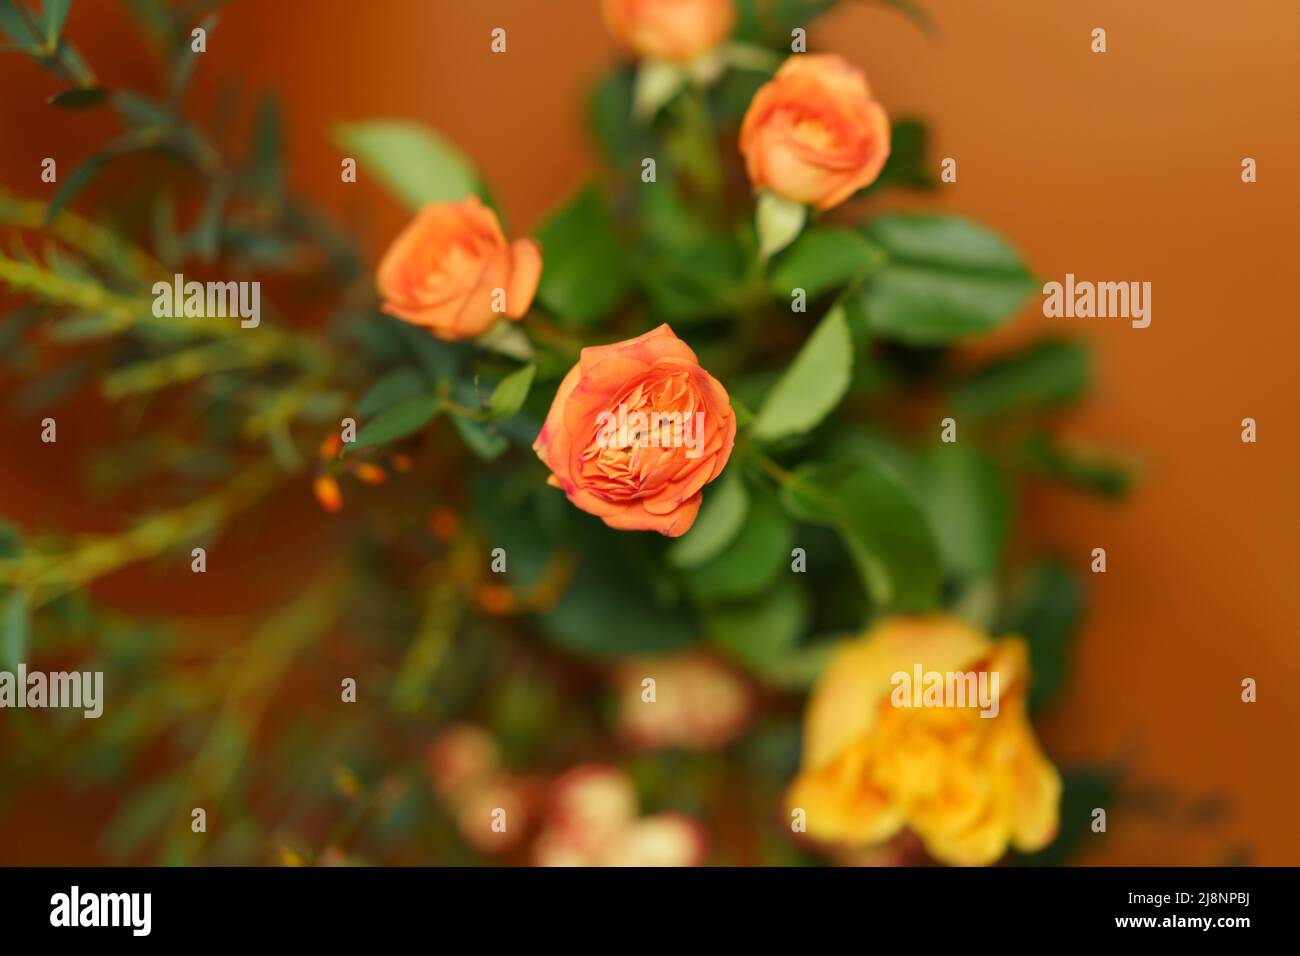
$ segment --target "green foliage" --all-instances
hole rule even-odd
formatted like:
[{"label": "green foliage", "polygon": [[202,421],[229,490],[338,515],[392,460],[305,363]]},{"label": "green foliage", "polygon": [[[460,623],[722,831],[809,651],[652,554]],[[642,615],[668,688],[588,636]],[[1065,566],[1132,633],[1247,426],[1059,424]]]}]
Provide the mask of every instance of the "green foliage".
[{"label": "green foliage", "polygon": [[1063,684],[1068,668],[1070,647],[1083,615],[1083,589],[1076,575],[1064,563],[1044,560],[1028,570],[1019,583],[999,629],[1000,633],[1014,633],[1023,636],[1028,644],[1033,670],[1030,697],[1031,708],[1038,709],[1053,699]]},{"label": "green foliage", "polygon": [[970,446],[942,444],[931,448],[920,460],[916,471],[921,501],[935,535],[943,565],[950,573],[975,578],[992,578],[998,573],[1011,528],[1013,501],[1010,489],[997,463],[984,452]]},{"label": "green foliage", "polygon": [[462,199],[479,191],[479,181],[473,166],[457,148],[433,131],[413,121],[386,120],[341,124],[334,129],[334,141],[362,167],[377,178],[395,197],[410,209],[415,210],[429,203]]},{"label": "green foliage", "polygon": [[787,370],[772,388],[758,412],[753,428],[754,437],[761,441],[773,441],[809,430],[817,425],[839,402],[849,385],[853,361],[852,344],[844,312],[837,306],[823,318]]},{"label": "green foliage", "polygon": [[443,408],[443,400],[431,395],[417,395],[388,407],[360,429],[356,436],[356,447],[363,448],[385,444],[413,433],[425,427]]},{"label": "green foliage", "polygon": [[749,495],[749,508],[739,532],[730,543],[705,561],[692,567],[684,582],[686,589],[701,602],[731,601],[752,597],[766,590],[788,563],[793,533],[792,525],[780,508],[775,494],[766,489],[752,489]]},{"label": "green foliage", "polygon": [[749,494],[738,470],[727,470],[717,481],[705,490],[703,503],[693,527],[674,543],[667,553],[669,564],[683,569],[697,566],[715,557],[734,540],[741,530],[749,511]]},{"label": "green foliage", "polygon": [[1024,451],[1029,468],[1041,475],[1079,490],[1114,499],[1122,498],[1129,492],[1136,478],[1133,466],[1110,455],[1095,450],[1066,446],[1045,433],[1035,433],[1025,438]]},{"label": "green foliage", "polygon": [[489,400],[488,419],[494,421],[502,421],[515,415],[522,407],[529,393],[536,374],[536,365],[528,364],[513,372],[501,380],[494,389]]},{"label": "green foliage", "polygon": [[916,345],[941,345],[969,335],[991,331],[1012,317],[1036,284],[1014,251],[991,231],[955,216],[927,214],[898,214],[878,217],[863,227],[864,234],[888,256],[887,263],[872,273],[864,285],[862,300],[870,328],[880,336]]},{"label": "green foliage", "polygon": [[784,503],[792,515],[800,520],[832,527],[840,533],[858,570],[867,593],[880,611],[913,611],[931,609],[938,604],[940,577],[939,553],[932,530],[919,502],[897,474],[880,461],[864,458],[847,466],[807,465],[799,468],[783,486]]},{"label": "green foliage", "polygon": [[1038,343],[1021,353],[989,363],[956,387],[953,397],[959,415],[974,417],[1003,416],[1017,412],[1048,408],[1076,400],[1086,393],[1090,384],[1090,357],[1085,347],[1075,342],[1049,340]]},{"label": "green foliage", "polygon": [[879,249],[852,229],[817,226],[807,229],[775,262],[769,276],[769,285],[776,299],[788,301],[793,289],[803,289],[810,299],[850,284],[884,263],[885,257]]},{"label": "green foliage", "polygon": [[588,186],[557,211],[538,231],[538,238],[544,250],[544,269],[537,295],[540,302],[560,319],[589,325],[603,318],[627,295],[631,279],[631,274],[604,200],[594,187]]}]

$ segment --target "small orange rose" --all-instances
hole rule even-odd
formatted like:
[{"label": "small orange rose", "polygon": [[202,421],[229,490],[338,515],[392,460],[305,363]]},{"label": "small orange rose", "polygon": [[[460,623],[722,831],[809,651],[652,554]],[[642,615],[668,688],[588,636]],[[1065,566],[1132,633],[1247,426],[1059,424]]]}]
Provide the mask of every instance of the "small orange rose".
[{"label": "small orange rose", "polygon": [[890,125],[884,109],[872,98],[863,73],[835,54],[802,54],[789,57],[772,79],[757,91],[743,120],[739,143],[751,182],[758,189],[767,189],[786,199],[825,210],[835,206],[877,178],[890,152]]},{"label": "small orange rose", "polygon": [[666,324],[636,338],[604,346],[583,348],[579,362],[562,381],[533,449],[552,472],[549,483],[562,489],[578,508],[601,518],[610,527],[626,530],[653,530],[674,538],[689,530],[701,506],[701,488],[719,476],[731,455],[737,426],[726,390],[699,365],[695,354]]},{"label": "small orange rose", "polygon": [[378,265],[377,284],[384,301],[383,310],[407,322],[427,328],[433,335],[448,340],[471,338],[484,333],[502,314],[516,320],[527,313],[537,288],[542,268],[541,249],[535,240],[524,238],[507,244],[495,213],[472,195],[461,202],[427,204],[393,242]]},{"label": "small orange rose", "polygon": [[729,36],[735,20],[734,0],[603,0],[602,11],[611,33],[624,45],[643,58],[679,62],[689,61],[714,50]]}]

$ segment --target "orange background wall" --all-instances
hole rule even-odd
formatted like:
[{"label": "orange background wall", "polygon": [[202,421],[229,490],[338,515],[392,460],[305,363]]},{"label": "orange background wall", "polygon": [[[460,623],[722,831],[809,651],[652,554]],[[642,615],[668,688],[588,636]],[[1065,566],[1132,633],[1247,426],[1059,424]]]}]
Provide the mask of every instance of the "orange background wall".
[{"label": "orange background wall", "polygon": [[[1259,864],[1300,863],[1300,825],[1296,820],[1300,663],[1295,562],[1298,454],[1296,227],[1300,204],[1300,5],[1284,0],[1047,1],[1039,0],[923,0],[939,29],[929,36],[895,13],[850,0],[810,32],[810,49],[839,51],[864,66],[877,96],[893,113],[922,115],[932,123],[934,154],[958,159],[960,180],[924,201],[981,219],[1011,238],[1042,277],[1151,281],[1153,322],[1143,331],[1116,320],[1048,320],[1029,308],[1006,338],[1052,330],[1083,335],[1098,349],[1098,389],[1086,407],[1069,420],[1068,433],[1141,454],[1145,480],[1129,502],[1113,507],[1059,492],[1037,492],[1021,514],[1024,533],[1035,542],[1060,544],[1083,568],[1093,546],[1108,549],[1109,573],[1089,577],[1092,605],[1070,691],[1043,729],[1050,750],[1060,758],[1125,760],[1142,787],[1172,788],[1185,800],[1225,797],[1231,810],[1225,822],[1194,833],[1163,811],[1114,810],[1087,860],[1112,863],[1215,863],[1240,852]],[[376,187],[339,184],[339,154],[324,135],[334,120],[397,116],[426,120],[462,146],[479,164],[516,231],[528,231],[594,168],[578,106],[590,81],[615,55],[591,0],[376,0],[239,0],[224,14],[200,66],[197,99],[210,102],[216,76],[237,76],[249,93],[270,87],[283,97],[289,130],[291,185],[333,208],[377,252],[403,219]],[[55,155],[65,171],[114,128],[108,117],[70,117],[41,104],[54,82],[20,57],[0,56],[0,182],[20,194],[40,196],[39,159]],[[116,517],[77,499],[76,465],[85,447],[39,455],[35,436],[3,424],[0,511],[66,528],[113,527]],[[149,82],[150,63],[116,3],[75,3],[69,33],[108,84]],[[45,794],[0,820],[0,842],[18,832],[75,847],[59,797]],[[203,606],[203,597],[173,590],[162,598],[146,581],[120,581],[122,600],[134,606]],[[293,507],[283,524],[306,550],[325,534],[308,519],[309,505]],[[272,599],[264,576],[242,578],[247,602]],[[1259,421],[1259,444],[1241,444],[1239,421],[1248,415]],[[508,28],[508,55],[489,53],[489,30]],[[1240,680],[1259,681],[1259,703],[1240,703]],[[1259,183],[1240,182],[1240,160],[1257,158]],[[1090,53],[1090,30],[1107,29],[1109,52]]]}]

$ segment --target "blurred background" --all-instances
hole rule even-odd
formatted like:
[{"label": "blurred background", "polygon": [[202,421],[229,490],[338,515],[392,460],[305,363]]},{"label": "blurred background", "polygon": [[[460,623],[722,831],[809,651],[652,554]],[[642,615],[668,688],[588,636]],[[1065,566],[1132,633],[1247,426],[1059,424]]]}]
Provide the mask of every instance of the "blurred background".
[{"label": "blurred background", "polygon": [[[1294,588],[1300,398],[1293,367],[1300,299],[1293,263],[1300,188],[1296,164],[1300,149],[1300,6],[1275,0],[1161,3],[923,0],[936,28],[928,33],[890,9],[848,2],[810,30],[809,50],[833,49],[865,68],[876,96],[895,114],[918,115],[931,124],[933,156],[958,159],[959,181],[906,204],[960,210],[1006,235],[1040,277],[1152,282],[1152,324],[1143,331],[1114,320],[1057,321],[1098,348],[1098,389],[1065,430],[1139,455],[1142,481],[1125,503],[1111,505],[1053,489],[1036,489],[1020,515],[1025,546],[1051,546],[1084,569],[1095,546],[1108,552],[1108,572],[1087,577],[1090,605],[1069,686],[1038,728],[1054,759],[1115,763],[1127,769],[1134,812],[1111,812],[1108,831],[1082,846],[1079,862],[1107,864],[1300,864],[1300,827],[1294,814],[1300,673]],[[583,0],[498,0],[492,4],[397,0],[360,5],[339,0],[243,1],[227,6],[196,77],[196,110],[215,100],[218,78],[233,78],[248,95],[269,88],[283,99],[291,187],[328,208],[374,259],[407,216],[371,183],[339,184],[339,151],[326,136],[336,121],[391,116],[425,121],[455,142],[480,166],[515,234],[526,233],[590,174],[595,162],[578,104],[592,79],[617,56],[594,5]],[[97,583],[95,597],[125,613],[175,613],[204,641],[240,640],[220,615],[267,612],[314,577],[337,532],[299,488],[274,502],[275,553],[246,522],[222,538],[205,577],[140,568]],[[96,399],[84,397],[61,416],[59,445],[42,448],[36,430],[0,421],[0,510],[27,526],[93,531],[115,528],[117,516],[82,493],[79,474],[97,448]],[[68,169],[112,130],[109,117],[68,116],[43,104],[57,84],[23,57],[0,56],[0,181],[20,194],[41,195],[40,161],[50,155]],[[103,789],[69,787],[35,766],[0,811],[0,861],[8,863],[108,862],[100,836],[118,806]],[[117,3],[75,3],[67,31],[106,83],[148,85],[147,54]],[[980,348],[997,348],[1050,326],[1034,299],[1010,330]],[[489,53],[489,32],[508,28],[508,55]],[[1259,182],[1242,184],[1239,164],[1248,155],[1258,161]],[[1240,442],[1241,418],[1259,422],[1258,444]],[[1090,53],[1090,30],[1107,29],[1108,53]],[[1244,677],[1258,681],[1258,704],[1239,701]],[[309,307],[289,320],[307,327],[318,319]]]}]

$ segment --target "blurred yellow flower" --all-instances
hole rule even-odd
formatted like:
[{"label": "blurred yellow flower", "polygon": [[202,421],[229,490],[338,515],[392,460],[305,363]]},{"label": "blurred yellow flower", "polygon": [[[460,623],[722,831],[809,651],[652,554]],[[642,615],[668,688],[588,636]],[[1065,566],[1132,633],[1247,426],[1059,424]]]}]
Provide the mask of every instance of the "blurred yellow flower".
[{"label": "blurred yellow flower", "polygon": [[[995,641],[962,620],[944,616],[888,619],[836,651],[815,689],[805,722],[803,767],[785,796],[792,820],[803,819],[809,837],[832,844],[863,846],[887,841],[905,827],[915,832],[933,857],[958,866],[996,863],[1010,845],[1025,852],[1040,849],[1052,840],[1057,829],[1061,783],[1059,775],[1041,751],[1026,713],[1027,652],[1017,636]],[[915,673],[976,676],[982,671],[999,693],[998,706],[983,717],[977,699],[957,707],[937,693],[920,707],[898,689]]]}]

